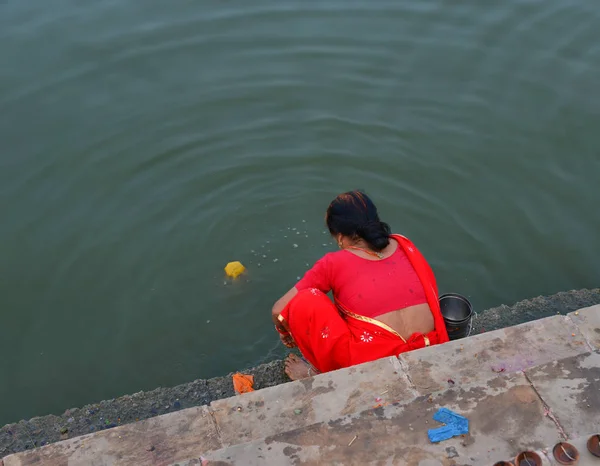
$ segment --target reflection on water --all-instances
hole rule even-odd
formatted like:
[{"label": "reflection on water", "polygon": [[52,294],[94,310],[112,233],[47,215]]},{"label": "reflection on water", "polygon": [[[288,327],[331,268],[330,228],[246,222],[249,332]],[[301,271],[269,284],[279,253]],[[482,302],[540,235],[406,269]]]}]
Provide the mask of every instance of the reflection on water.
[{"label": "reflection on water", "polygon": [[[228,373],[284,354],[267,314],[271,305],[315,259],[333,247],[322,222],[329,200],[340,191],[363,187],[378,203],[383,219],[416,242],[433,264],[442,290],[468,295],[476,310],[558,290],[597,286],[600,220],[596,184],[598,170],[600,49],[595,36],[600,20],[600,4],[583,0],[499,3],[427,1],[223,2],[150,1],[56,2],[5,0],[0,7],[0,190],[2,194],[0,234],[1,397],[0,424],[130,392]],[[223,266],[238,259],[249,268],[243,280],[225,281]]]}]

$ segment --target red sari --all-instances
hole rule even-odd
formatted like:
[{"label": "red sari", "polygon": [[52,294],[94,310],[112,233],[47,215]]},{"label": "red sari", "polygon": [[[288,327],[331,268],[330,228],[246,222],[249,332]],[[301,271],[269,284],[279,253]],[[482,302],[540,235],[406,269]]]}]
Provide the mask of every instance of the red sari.
[{"label": "red sari", "polygon": [[434,318],[434,330],[425,335],[418,333],[413,334],[406,340],[389,326],[372,318],[353,313],[337,300],[333,303],[326,294],[315,288],[299,291],[283,310],[281,314],[302,354],[319,372],[326,372],[441,343],[449,341],[438,299],[438,291],[434,275],[428,263],[412,242],[401,235],[392,235],[407,256],[424,288],[427,301]]}]

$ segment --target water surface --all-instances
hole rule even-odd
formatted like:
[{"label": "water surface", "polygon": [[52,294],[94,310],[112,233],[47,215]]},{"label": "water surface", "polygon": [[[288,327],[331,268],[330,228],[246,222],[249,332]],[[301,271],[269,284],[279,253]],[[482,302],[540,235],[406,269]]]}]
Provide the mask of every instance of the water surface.
[{"label": "water surface", "polygon": [[[322,223],[326,204],[339,192],[362,187],[377,201],[383,219],[418,244],[435,269],[441,290],[468,294],[478,309],[567,289],[598,286],[600,267],[599,151],[600,3],[587,0],[506,1],[386,0],[263,1],[111,0],[84,2],[80,0],[3,0],[0,9],[0,424],[124,394],[223,374],[284,355],[269,321],[269,307],[317,258],[333,248]],[[232,284],[224,279],[222,268],[230,260],[240,260],[249,268],[246,276]]]}]

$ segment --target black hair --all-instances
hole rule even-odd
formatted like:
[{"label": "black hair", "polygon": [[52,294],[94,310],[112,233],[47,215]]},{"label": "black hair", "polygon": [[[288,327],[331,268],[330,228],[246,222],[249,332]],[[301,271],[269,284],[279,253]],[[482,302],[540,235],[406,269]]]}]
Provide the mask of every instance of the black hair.
[{"label": "black hair", "polygon": [[342,234],[342,235],[354,238],[360,238],[367,242],[370,248],[376,251],[380,251],[388,246],[391,232],[389,225],[380,221],[377,209],[371,199],[362,191],[355,190],[338,195],[330,204],[327,210],[326,217],[326,223],[329,230],[332,235]]}]

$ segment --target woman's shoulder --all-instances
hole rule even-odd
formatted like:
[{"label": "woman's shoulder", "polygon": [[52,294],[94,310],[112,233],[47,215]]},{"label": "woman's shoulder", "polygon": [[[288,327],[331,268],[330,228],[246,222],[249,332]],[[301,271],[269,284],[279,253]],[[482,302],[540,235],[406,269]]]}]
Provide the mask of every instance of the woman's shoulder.
[{"label": "woman's shoulder", "polygon": [[344,250],[340,250],[338,251],[332,251],[327,253],[322,256],[320,260],[331,262],[336,262],[340,260],[346,255],[346,251]]},{"label": "woman's shoulder", "polygon": [[345,263],[350,258],[354,255],[344,250],[340,250],[338,251],[332,251],[325,254],[319,259],[317,261],[315,265],[318,264],[322,266],[326,266],[330,267]]}]

